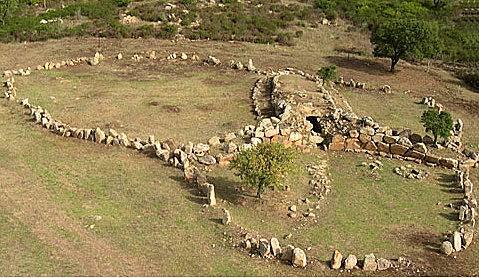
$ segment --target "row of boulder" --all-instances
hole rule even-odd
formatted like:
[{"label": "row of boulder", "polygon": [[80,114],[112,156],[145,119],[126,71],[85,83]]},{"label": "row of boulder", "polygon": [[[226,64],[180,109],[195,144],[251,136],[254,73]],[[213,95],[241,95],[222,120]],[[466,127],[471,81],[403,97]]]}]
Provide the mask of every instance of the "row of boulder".
[{"label": "row of boulder", "polygon": [[349,87],[353,88],[364,89],[366,88],[366,83],[361,82],[350,79],[350,81],[345,81],[343,76],[341,76],[338,81],[334,82],[337,84],[341,86]]},{"label": "row of boulder", "polygon": [[[419,163],[424,163],[431,166],[437,165],[452,169],[457,168],[459,164],[458,160],[451,158],[443,158],[430,153],[426,145],[433,145],[433,139],[428,135],[422,136],[412,132],[408,129],[400,131],[379,125],[366,119],[349,122],[345,129],[344,134],[336,134],[332,136],[328,149],[333,150],[363,151],[377,155],[385,156],[412,161]],[[342,125],[342,121],[338,120],[336,125]]]},{"label": "row of boulder", "polygon": [[16,96],[16,89],[14,84],[15,82],[13,75],[5,75],[8,76],[3,84],[3,86],[5,89],[4,93],[4,97],[8,100],[15,100]]},{"label": "row of boulder", "polygon": [[258,256],[263,258],[276,259],[289,263],[293,266],[302,268],[306,267],[307,263],[307,259],[306,254],[303,250],[292,245],[288,245],[284,247],[281,247],[278,239],[274,237],[269,240],[265,238],[260,239],[253,237],[249,234],[245,234],[240,246],[251,254],[251,256]]},{"label": "row of boulder", "polygon": [[393,265],[391,261],[383,258],[377,258],[373,253],[365,255],[364,260],[363,258],[361,268],[360,268],[359,262],[356,256],[351,254],[344,258],[340,251],[335,250],[330,261],[330,267],[335,270],[338,270],[342,268],[346,270],[361,269],[364,271],[382,271],[390,269]]},{"label": "row of boulder", "polygon": [[473,241],[475,223],[477,216],[477,211],[478,205],[477,200],[474,195],[474,187],[472,182],[469,177],[469,167],[462,167],[462,169],[456,170],[455,176],[458,187],[462,190],[464,197],[458,205],[458,219],[461,223],[460,228],[451,235],[447,240],[442,243],[441,248],[442,252],[447,255],[467,249]]}]

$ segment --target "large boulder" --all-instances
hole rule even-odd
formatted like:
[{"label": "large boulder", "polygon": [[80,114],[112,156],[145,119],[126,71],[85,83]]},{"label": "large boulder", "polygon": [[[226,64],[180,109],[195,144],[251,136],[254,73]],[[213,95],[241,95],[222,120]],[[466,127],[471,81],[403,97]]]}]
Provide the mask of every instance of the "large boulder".
[{"label": "large boulder", "polygon": [[332,137],[331,145],[330,143],[329,148],[329,149],[333,151],[344,150],[345,146],[345,138],[341,135],[337,134]]},{"label": "large boulder", "polygon": [[208,141],[208,143],[210,146],[214,146],[222,144],[220,142],[220,137],[216,136],[213,136],[215,137],[211,137]]},{"label": "large boulder", "polygon": [[417,151],[424,154],[427,153],[427,148],[425,144],[423,143],[415,143],[413,146],[413,150]]},{"label": "large boulder", "polygon": [[346,139],[346,150],[354,150],[361,149],[361,145],[359,140],[355,138],[350,138]]},{"label": "large boulder", "polygon": [[384,142],[388,144],[393,144],[397,142],[399,138],[397,136],[393,136],[385,135],[383,138]]},{"label": "large boulder", "polygon": [[390,152],[395,155],[404,156],[407,151],[408,151],[408,147],[405,146],[400,144],[391,144],[390,147]]},{"label": "large boulder", "polygon": [[453,245],[452,245],[450,241],[444,241],[441,246],[441,250],[445,255],[449,255],[453,253],[454,251]]},{"label": "large boulder", "polygon": [[276,257],[280,255],[282,252],[278,239],[273,237],[272,239],[271,237],[270,244],[271,250],[271,254]]},{"label": "large boulder", "polygon": [[377,269],[381,271],[389,269],[392,265],[390,261],[386,259],[382,258],[381,258],[377,260]]},{"label": "large boulder", "polygon": [[455,231],[453,235],[453,246],[456,252],[457,250],[457,252],[461,251],[462,247],[462,240],[461,233],[457,231]]},{"label": "large boulder", "polygon": [[334,269],[340,269],[342,262],[342,257],[343,257],[341,253],[337,250],[336,249],[333,253],[332,258],[330,264],[331,262],[331,268]]},{"label": "large boulder", "polygon": [[468,248],[471,243],[472,243],[474,235],[474,230],[472,227],[466,226],[464,231],[463,234],[463,244],[465,249]]},{"label": "large boulder", "polygon": [[422,160],[423,158],[424,160],[425,155],[424,153],[411,149],[409,149],[405,154],[406,157],[409,157]]},{"label": "large boulder", "polygon": [[429,154],[425,156],[425,161],[428,163],[435,164],[439,164],[440,159],[441,158],[435,155]]},{"label": "large boulder", "polygon": [[97,127],[95,130],[94,135],[95,133],[95,142],[98,143],[103,143],[105,141],[106,137],[105,132],[104,132],[99,128]]},{"label": "large boulder", "polygon": [[206,155],[202,156],[198,158],[198,162],[200,162],[202,164],[207,165],[211,165],[216,164],[216,160],[213,156],[209,155]]},{"label": "large boulder", "polygon": [[292,265],[296,267],[302,267],[302,268],[306,267],[307,264],[307,260],[305,252],[301,249],[299,248],[295,248],[293,251],[292,261]]},{"label": "large boulder", "polygon": [[366,255],[363,264],[363,270],[366,271],[376,271],[377,269],[377,264],[375,256],[371,252],[371,254]]},{"label": "large boulder", "polygon": [[347,270],[352,270],[357,264],[357,257],[354,255],[350,254],[345,260],[344,264],[344,268]]},{"label": "large boulder", "polygon": [[378,149],[379,152],[388,153],[390,152],[390,148],[389,144],[383,143],[384,142],[379,142],[377,143],[376,144],[376,145]]}]

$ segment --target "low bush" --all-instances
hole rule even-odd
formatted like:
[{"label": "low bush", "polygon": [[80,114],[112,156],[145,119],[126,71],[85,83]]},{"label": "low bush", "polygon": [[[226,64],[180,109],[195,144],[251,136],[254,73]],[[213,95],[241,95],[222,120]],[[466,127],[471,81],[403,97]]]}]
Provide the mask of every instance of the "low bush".
[{"label": "low bush", "polygon": [[330,81],[331,80],[337,79],[338,75],[336,66],[334,65],[329,65],[331,66],[323,67],[318,71],[318,74],[322,79]]},{"label": "low bush", "polygon": [[459,77],[465,82],[469,85],[478,90],[479,90],[479,70],[475,70],[473,71],[466,71],[459,73]]}]

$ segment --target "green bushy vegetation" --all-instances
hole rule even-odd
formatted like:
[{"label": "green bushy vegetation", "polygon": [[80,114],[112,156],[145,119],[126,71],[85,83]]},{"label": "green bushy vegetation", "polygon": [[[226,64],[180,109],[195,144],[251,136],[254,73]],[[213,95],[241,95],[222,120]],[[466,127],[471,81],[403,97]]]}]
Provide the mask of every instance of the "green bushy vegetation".
[{"label": "green bushy vegetation", "polygon": [[[19,41],[39,41],[49,39],[54,39],[73,36],[94,36],[124,38],[151,37],[171,39],[178,31],[178,27],[167,25],[159,27],[154,27],[150,25],[139,26],[126,26],[119,23],[119,10],[124,9],[132,0],[95,0],[93,1],[79,1],[73,2],[63,7],[57,7],[53,9],[49,9],[43,12],[36,13],[33,6],[37,4],[36,1],[30,1],[18,2],[17,8],[10,11],[16,16],[10,16],[0,28],[0,41],[4,42]],[[58,22],[53,22],[46,24],[41,23],[42,20],[53,20],[58,18],[65,19],[86,19],[80,24],[66,27],[62,24]]]},{"label": "green bushy vegetation", "polygon": [[371,41],[374,46],[373,54],[378,57],[386,57],[391,59],[391,63],[390,72],[394,71],[395,66],[400,59],[411,58],[421,59],[422,58],[431,58],[441,51],[441,45],[438,37],[439,35],[437,26],[427,22],[406,18],[395,19],[381,23],[372,33]]},{"label": "green bushy vegetation", "polygon": [[235,159],[230,163],[230,168],[236,171],[235,175],[239,177],[243,180],[250,186],[257,189],[257,197],[261,199],[261,195],[267,188],[276,189],[282,189],[284,180],[286,175],[294,171],[294,162],[295,154],[292,149],[278,143],[262,143],[250,149],[245,150],[236,155]]},{"label": "green bushy vegetation", "polygon": [[473,22],[466,22],[460,19],[459,13],[464,7],[462,1],[442,0],[328,0],[314,0],[314,7],[323,12],[330,18],[342,17],[348,19],[358,26],[364,27],[374,31],[377,27],[382,25],[386,22],[402,19],[417,20],[429,25],[437,25],[440,42],[444,47],[437,57],[445,61],[466,63],[473,65],[479,63],[479,27],[479,21]]},{"label": "green bushy vegetation", "polygon": [[436,108],[432,108],[425,111],[424,112],[421,117],[421,121],[423,124],[426,132],[431,132],[434,137],[434,143],[437,143],[438,137],[446,139],[451,135],[450,132],[453,127],[453,122],[451,114],[449,112],[443,111],[439,112]]},{"label": "green bushy vegetation", "polygon": [[479,90],[479,70],[475,70],[460,72],[458,76],[468,84],[478,90]]},{"label": "green bushy vegetation", "polygon": [[318,71],[318,74],[322,79],[327,80],[333,80],[337,78],[338,76],[336,65],[329,65],[331,66],[323,67]]}]

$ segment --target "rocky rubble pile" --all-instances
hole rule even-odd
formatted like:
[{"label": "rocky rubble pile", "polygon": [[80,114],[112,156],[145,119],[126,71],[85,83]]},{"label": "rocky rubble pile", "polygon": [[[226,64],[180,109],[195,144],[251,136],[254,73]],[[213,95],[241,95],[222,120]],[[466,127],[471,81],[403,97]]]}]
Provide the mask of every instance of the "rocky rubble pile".
[{"label": "rocky rubble pile", "polygon": [[405,178],[412,179],[424,179],[428,177],[428,173],[419,169],[414,168],[410,165],[408,165],[406,166],[397,167],[393,170],[396,174]]},{"label": "rocky rubble pile", "polygon": [[325,198],[329,194],[331,190],[331,181],[327,174],[327,160],[320,160],[318,164],[312,165],[308,165],[307,170],[309,174],[312,178],[310,179],[309,184],[312,188],[310,194],[317,196],[321,200]]}]

